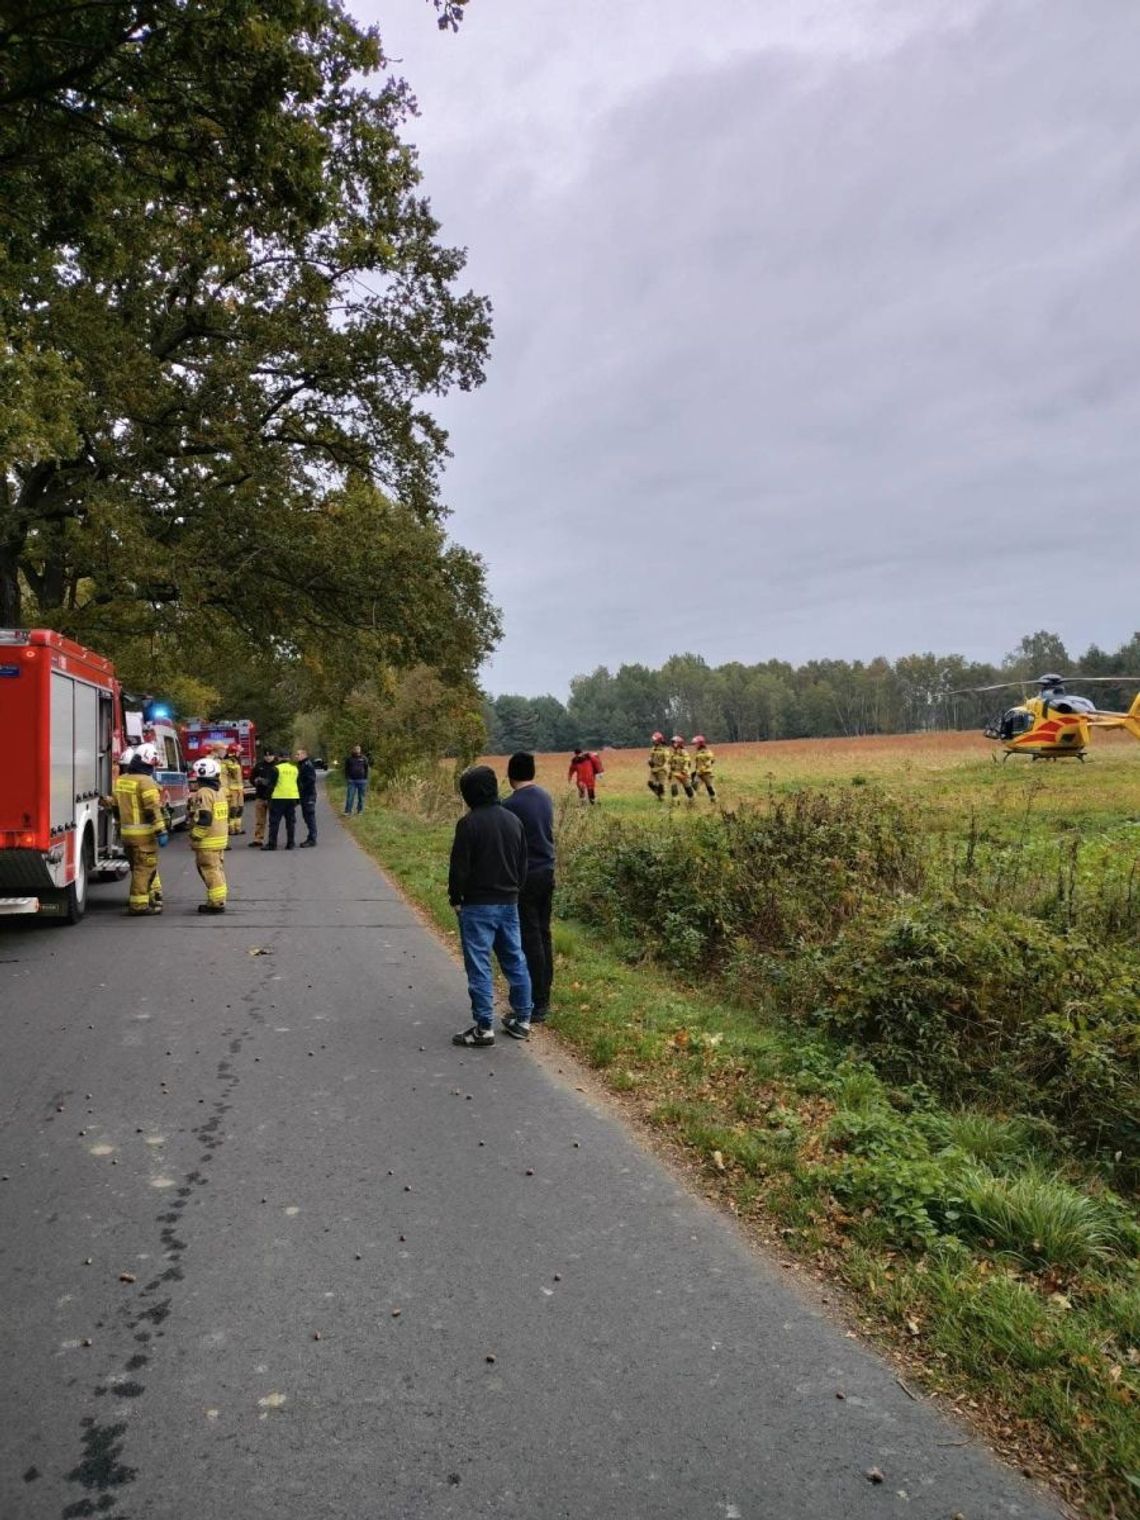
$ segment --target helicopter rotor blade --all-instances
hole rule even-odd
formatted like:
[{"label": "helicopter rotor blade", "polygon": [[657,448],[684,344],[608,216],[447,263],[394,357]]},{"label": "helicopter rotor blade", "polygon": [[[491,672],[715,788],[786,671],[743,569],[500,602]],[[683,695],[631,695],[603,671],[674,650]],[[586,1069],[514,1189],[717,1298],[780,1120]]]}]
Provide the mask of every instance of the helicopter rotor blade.
[{"label": "helicopter rotor blade", "polygon": [[1072,675],[1064,678],[1065,682],[1095,683],[1128,685],[1133,684],[1140,684],[1140,676],[1124,674],[1125,675],[1090,676]]}]

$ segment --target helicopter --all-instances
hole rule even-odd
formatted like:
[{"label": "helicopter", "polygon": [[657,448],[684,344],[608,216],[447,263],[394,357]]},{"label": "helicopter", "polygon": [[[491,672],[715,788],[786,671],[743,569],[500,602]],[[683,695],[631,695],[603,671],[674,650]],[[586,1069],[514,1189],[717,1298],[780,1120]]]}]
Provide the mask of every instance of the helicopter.
[{"label": "helicopter", "polygon": [[[1066,682],[1123,684],[1140,681],[1140,676],[1061,676],[1051,672],[1036,679],[1038,694],[1024,699],[995,718],[983,729],[984,736],[1003,745],[1005,761],[1014,754],[1028,755],[1034,760],[1072,758],[1084,762],[1093,728],[1124,729],[1140,741],[1140,691],[1126,714],[1100,710],[1089,698],[1066,691]],[[1011,681],[969,689],[975,693],[1026,687],[1025,681]]]}]

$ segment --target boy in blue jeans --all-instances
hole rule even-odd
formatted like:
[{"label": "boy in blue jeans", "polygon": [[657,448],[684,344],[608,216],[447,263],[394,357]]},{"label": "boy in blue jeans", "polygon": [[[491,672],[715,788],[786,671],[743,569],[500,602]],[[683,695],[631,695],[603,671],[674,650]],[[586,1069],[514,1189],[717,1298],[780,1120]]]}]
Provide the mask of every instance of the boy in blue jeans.
[{"label": "boy in blue jeans", "polygon": [[460,791],[470,811],[456,824],[449,869],[449,901],[456,908],[474,1021],[470,1027],[453,1037],[453,1044],[473,1049],[494,1045],[492,949],[508,982],[512,1016],[503,1022],[504,1032],[519,1040],[529,1039],[533,992],[521,941],[517,898],[527,876],[527,842],[521,821],[499,804],[497,777],[490,767],[474,766],[460,776]]}]

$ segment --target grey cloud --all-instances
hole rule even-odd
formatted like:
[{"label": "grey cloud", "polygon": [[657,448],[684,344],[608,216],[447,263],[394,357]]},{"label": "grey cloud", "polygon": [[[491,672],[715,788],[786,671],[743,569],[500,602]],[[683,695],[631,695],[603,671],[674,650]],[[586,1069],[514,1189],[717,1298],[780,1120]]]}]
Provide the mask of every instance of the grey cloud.
[{"label": "grey cloud", "polygon": [[[1030,626],[1053,626],[1074,643],[1120,641],[1135,625],[1136,480],[1140,477],[1139,123],[1135,109],[1140,13],[1109,0],[986,6],[968,26],[922,30],[891,51],[837,56],[774,48],[673,74],[584,126],[579,175],[554,182],[513,172],[510,157],[479,165],[478,134],[459,158],[428,161],[437,208],[454,206],[473,253],[472,274],[496,300],[497,351],[485,391],[444,407],[456,454],[447,485],[457,537],[486,553],[508,633],[488,679],[493,689],[562,690],[575,670],[694,649],[712,659],[894,654],[931,646],[996,657]],[[1064,594],[1063,566],[1080,562],[1091,589]]]}]

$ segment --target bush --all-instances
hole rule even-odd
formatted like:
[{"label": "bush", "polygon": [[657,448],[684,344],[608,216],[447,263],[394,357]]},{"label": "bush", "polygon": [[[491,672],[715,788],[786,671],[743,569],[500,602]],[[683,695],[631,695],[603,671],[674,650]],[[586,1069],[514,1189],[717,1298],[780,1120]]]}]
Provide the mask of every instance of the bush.
[{"label": "bush", "polygon": [[667,963],[683,969],[720,970],[751,955],[784,954],[801,946],[825,943],[872,898],[916,887],[921,880],[920,834],[913,811],[875,792],[833,793],[805,790],[766,809],[742,806],[737,812],[681,820],[663,819],[654,826],[611,820],[600,830],[563,835],[560,852],[563,912],[640,944]]},{"label": "bush", "polygon": [[889,1080],[922,1081],[950,1100],[983,1100],[1048,1117],[1093,1149],[1120,1151],[1135,1158],[1140,1131],[1137,1075],[1140,1068],[1140,956],[1134,951],[1101,949],[1016,913],[961,909],[947,903],[911,906],[879,922],[861,923],[857,942],[843,938],[818,969],[813,1020],[868,1055]]}]

